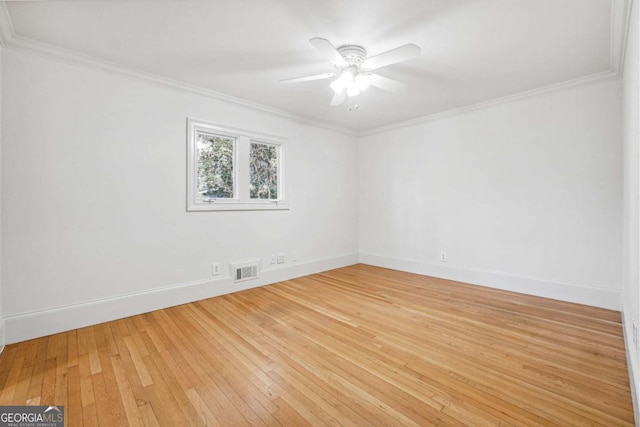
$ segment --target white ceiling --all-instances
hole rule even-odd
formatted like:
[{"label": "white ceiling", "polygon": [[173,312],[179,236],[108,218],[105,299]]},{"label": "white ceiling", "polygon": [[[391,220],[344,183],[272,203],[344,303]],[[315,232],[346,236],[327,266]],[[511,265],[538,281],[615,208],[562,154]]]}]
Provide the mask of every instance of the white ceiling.
[{"label": "white ceiling", "polygon": [[[42,42],[115,63],[128,68],[155,74],[248,100],[321,122],[360,132],[597,74],[616,71],[624,16],[622,0],[324,0],[150,1],[6,1],[15,39]],[[422,57],[378,70],[378,74],[406,82],[410,89],[394,95],[373,87],[339,107],[329,107],[332,93],[327,80],[295,84],[280,84],[280,79],[333,71],[333,66],[307,41],[313,37],[327,38],[336,46],[349,43],[361,44],[373,55],[407,43],[414,43],[422,48]],[[358,103],[359,110],[348,111],[349,103]]]}]

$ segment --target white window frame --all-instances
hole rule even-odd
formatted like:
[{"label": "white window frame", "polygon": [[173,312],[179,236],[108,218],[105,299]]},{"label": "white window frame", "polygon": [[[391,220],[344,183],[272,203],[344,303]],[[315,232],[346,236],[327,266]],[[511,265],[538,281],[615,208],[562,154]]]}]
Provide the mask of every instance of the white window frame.
[{"label": "white window frame", "polygon": [[[285,152],[286,138],[224,126],[204,121],[187,118],[187,151],[188,155],[187,168],[187,211],[230,211],[253,210],[285,210],[290,209],[286,198],[285,159]],[[197,194],[197,163],[196,154],[197,135],[201,132],[226,137],[234,138],[234,198],[226,198],[210,199],[206,202],[201,201]],[[266,144],[276,146],[278,150],[278,199],[251,199],[249,187],[250,182],[249,169],[250,148],[251,142],[259,144]]]}]

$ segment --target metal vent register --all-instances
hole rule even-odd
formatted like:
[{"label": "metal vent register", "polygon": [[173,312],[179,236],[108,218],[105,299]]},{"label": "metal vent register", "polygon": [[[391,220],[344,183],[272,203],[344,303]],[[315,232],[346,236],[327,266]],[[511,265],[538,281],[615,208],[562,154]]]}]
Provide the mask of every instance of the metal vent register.
[{"label": "metal vent register", "polygon": [[260,261],[256,260],[254,261],[250,261],[238,263],[231,263],[231,270],[232,268],[231,274],[234,279],[234,282],[239,282],[258,278]]}]

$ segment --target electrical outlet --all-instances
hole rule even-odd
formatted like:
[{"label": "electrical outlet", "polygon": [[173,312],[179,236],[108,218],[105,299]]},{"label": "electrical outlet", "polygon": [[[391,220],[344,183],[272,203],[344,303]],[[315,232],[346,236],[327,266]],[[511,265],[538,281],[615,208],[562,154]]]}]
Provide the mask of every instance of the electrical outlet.
[{"label": "electrical outlet", "polygon": [[276,254],[272,254],[270,260],[270,264],[272,264],[272,265],[277,263],[277,256]]},{"label": "electrical outlet", "polygon": [[219,275],[220,273],[220,264],[218,263],[213,263],[212,266],[212,275]]},{"label": "electrical outlet", "polygon": [[279,264],[283,264],[285,261],[285,254],[281,253],[279,254],[277,254],[277,263]]},{"label": "electrical outlet", "polygon": [[440,252],[440,260],[441,262],[445,262],[446,264],[447,260],[447,253],[445,252]]},{"label": "electrical outlet", "polygon": [[637,349],[638,347],[638,332],[637,323],[635,319],[633,319],[632,321],[633,335],[633,339],[634,345]]}]

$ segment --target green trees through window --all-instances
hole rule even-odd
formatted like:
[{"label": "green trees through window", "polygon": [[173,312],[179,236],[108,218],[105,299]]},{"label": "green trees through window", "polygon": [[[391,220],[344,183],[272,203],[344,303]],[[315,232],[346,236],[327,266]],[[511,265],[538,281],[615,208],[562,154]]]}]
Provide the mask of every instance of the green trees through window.
[{"label": "green trees through window", "polygon": [[197,146],[198,151],[197,160],[197,187],[198,191],[202,197],[213,198],[234,198],[234,153],[235,139],[231,138],[202,133],[198,133]]},{"label": "green trees through window", "polygon": [[256,143],[252,142],[250,148],[250,199],[278,199],[278,151],[277,147],[273,145]]}]

